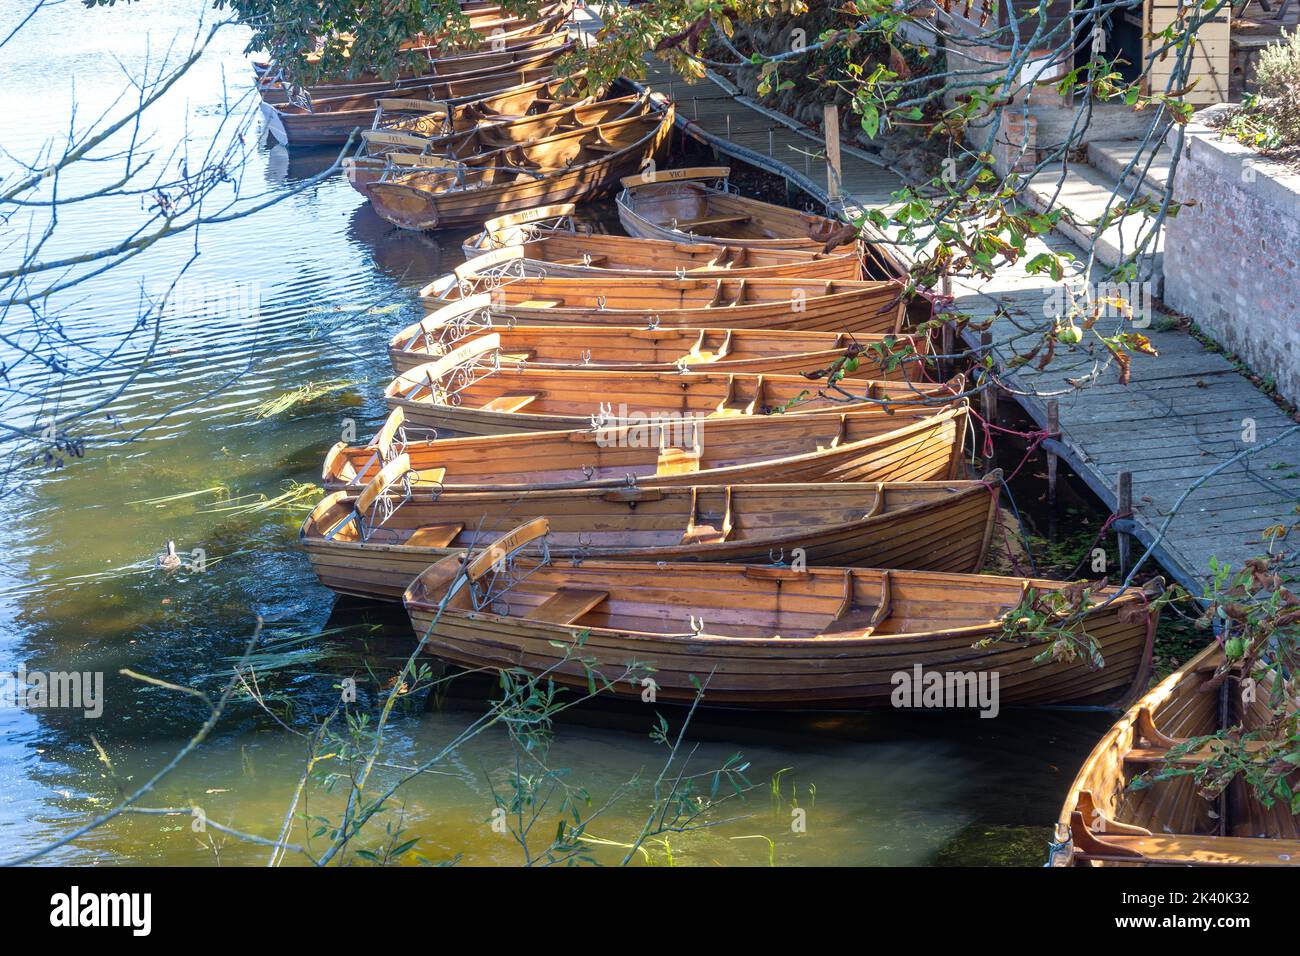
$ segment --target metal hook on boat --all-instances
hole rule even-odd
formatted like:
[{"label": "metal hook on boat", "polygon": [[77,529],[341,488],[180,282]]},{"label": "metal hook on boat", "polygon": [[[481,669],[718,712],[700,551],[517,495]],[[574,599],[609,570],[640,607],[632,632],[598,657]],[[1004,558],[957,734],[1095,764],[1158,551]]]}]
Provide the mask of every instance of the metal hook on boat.
[{"label": "metal hook on boat", "polygon": [[687,277],[687,272],[684,266],[678,266],[676,269],[676,275],[679,280],[685,280]]},{"label": "metal hook on boat", "polygon": [[705,623],[702,617],[698,619],[692,614],[690,617],[690,625],[695,636],[700,636],[703,634],[705,627]]},{"label": "metal hook on boat", "polygon": [[591,353],[590,349],[585,349],[580,352],[580,365],[586,366],[591,364]]},{"label": "metal hook on boat", "polygon": [[591,480],[595,473],[594,468],[589,465],[585,464],[581,466],[586,480]]},{"label": "metal hook on boat", "polygon": [[683,357],[676,360],[675,365],[679,373],[685,374],[690,371],[690,363]]},{"label": "metal hook on boat", "polygon": [[596,300],[597,302],[597,306],[599,310],[606,310],[606,297],[603,295],[598,295]]},{"label": "metal hook on boat", "polygon": [[778,552],[774,557],[772,549],[769,548],[769,561],[775,566],[785,566],[784,555],[784,547],[781,547]]},{"label": "metal hook on boat", "polygon": [[656,330],[660,327],[661,318],[657,313],[648,317],[648,321],[647,330]]}]

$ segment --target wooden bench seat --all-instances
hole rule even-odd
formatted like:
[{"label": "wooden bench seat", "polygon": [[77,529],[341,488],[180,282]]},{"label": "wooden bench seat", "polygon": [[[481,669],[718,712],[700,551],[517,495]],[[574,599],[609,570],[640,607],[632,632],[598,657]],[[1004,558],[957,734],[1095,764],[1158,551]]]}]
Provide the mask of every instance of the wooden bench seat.
[{"label": "wooden bench seat", "polygon": [[865,636],[869,635],[879,621],[879,607],[865,607],[854,609],[842,614],[821,630],[823,634],[840,634],[854,632],[860,632]]},{"label": "wooden bench seat", "polygon": [[1253,838],[1166,834],[1145,836],[1122,834],[1096,833],[1096,846],[1079,853],[1080,859],[1122,862],[1142,862],[1177,865],[1300,866],[1300,841]]},{"label": "wooden bench seat", "polygon": [[421,482],[428,483],[443,483],[446,473],[446,468],[442,467],[436,468],[426,469],[414,473],[415,477]]},{"label": "wooden bench seat", "polygon": [[427,525],[416,529],[404,543],[408,546],[417,547],[445,548],[464,530],[464,523],[442,523]]},{"label": "wooden bench seat", "polygon": [[540,397],[540,393],[508,393],[492,399],[481,406],[482,410],[487,411],[505,413],[514,413],[527,406]]},{"label": "wooden bench seat", "polygon": [[660,450],[656,465],[656,474],[662,476],[684,474],[698,471],[700,462],[700,452],[696,450],[687,450],[674,447]]},{"label": "wooden bench seat", "polygon": [[559,307],[564,305],[564,299],[560,298],[555,298],[551,299],[528,299],[518,303],[518,307],[532,309],[542,309]]},{"label": "wooden bench seat", "polygon": [[[1223,748],[1222,744],[1211,742],[1207,746],[1191,751],[1175,760],[1170,758],[1170,750],[1166,748],[1136,747],[1129,750],[1125,755],[1125,762],[1133,764],[1154,765],[1172,762],[1181,765],[1194,765],[1210,761]],[[1268,742],[1256,740],[1243,741],[1246,753],[1262,752],[1267,748]]]},{"label": "wooden bench seat", "polygon": [[563,587],[558,589],[539,605],[526,615],[528,620],[560,625],[572,624],[608,598],[608,592],[602,591]]}]

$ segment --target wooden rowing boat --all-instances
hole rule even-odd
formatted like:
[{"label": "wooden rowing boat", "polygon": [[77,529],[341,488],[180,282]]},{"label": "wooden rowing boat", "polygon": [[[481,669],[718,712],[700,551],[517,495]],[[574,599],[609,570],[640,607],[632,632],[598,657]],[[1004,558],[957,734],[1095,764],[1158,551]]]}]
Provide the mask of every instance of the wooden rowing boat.
[{"label": "wooden rowing boat", "polygon": [[514,493],[431,493],[407,487],[402,480],[410,459],[400,458],[358,494],[335,492],[321,501],[303,523],[299,538],[322,584],[341,593],[397,601],[408,584],[432,562],[462,549],[484,547],[523,521],[545,515],[551,526],[551,549],[564,557],[662,561],[790,562],[971,572],[981,569],[997,514],[997,474],[978,481],[711,486],[695,485],[666,488],[579,489]]},{"label": "wooden rowing boat", "polygon": [[[1227,668],[1222,648],[1217,641],[1140,698],[1093,749],[1067,793],[1051,858],[1052,865],[1300,866],[1300,822],[1284,800],[1265,808],[1241,778],[1235,779],[1218,799],[1205,799],[1192,776],[1155,780],[1141,790],[1130,787],[1134,777],[1173,765],[1193,766],[1214,756],[1214,744],[1190,748],[1188,738],[1208,737],[1237,726],[1247,733],[1263,729],[1271,719],[1268,682],[1257,682],[1252,700],[1244,702],[1240,668]],[[1300,787],[1300,770],[1289,775],[1293,788]],[[1169,756],[1175,746],[1184,752],[1182,757]]]},{"label": "wooden rowing boat", "polygon": [[596,430],[522,433],[510,435],[432,439],[406,432],[401,410],[393,411],[372,442],[354,447],[340,441],[326,454],[321,481],[328,490],[359,489],[398,454],[408,454],[417,474],[413,483],[460,490],[526,490],[591,486],[774,483],[842,481],[921,481],[950,479],[958,475],[968,418],[965,399],[941,409],[903,407],[888,415],[875,411],[765,418],[724,418],[701,423],[694,419],[674,424],[633,424]]},{"label": "wooden rowing boat", "polygon": [[772,248],[798,248],[819,250],[838,236],[851,243],[857,236],[845,232],[841,221],[755,200],[731,191],[727,184],[729,167],[696,167],[683,169],[650,171],[624,180],[617,202],[620,221],[629,235],[686,242],[698,239]]},{"label": "wooden rowing boat", "polygon": [[489,69],[509,68],[531,55],[563,47],[566,51],[574,48],[574,42],[562,28],[562,23],[559,30],[521,38],[509,43],[494,43],[491,48],[449,53],[435,46],[406,50],[407,57],[419,62],[419,70],[408,69],[393,77],[386,78],[372,73],[360,73],[347,79],[316,84],[303,88],[295,88],[284,81],[279,73],[266,74],[258,81],[257,90],[263,102],[278,105],[290,103],[308,104],[358,96],[407,87],[421,87],[436,79],[447,79],[480,74]]},{"label": "wooden rowing boat", "polygon": [[859,228],[833,218],[799,211],[739,195],[728,186],[729,167],[700,167],[683,169],[650,171],[626,178],[616,201],[619,217],[626,232],[633,236],[683,242],[704,241],[767,248],[788,248],[823,251],[864,239],[868,275],[883,278],[902,278],[908,274],[905,265],[893,254],[885,237],[868,223]]},{"label": "wooden rowing boat", "polygon": [[[588,99],[549,103],[550,109],[511,119],[485,113],[478,122],[466,129],[436,136],[373,129],[362,133],[364,151],[344,164],[352,186],[367,195],[369,184],[379,179],[391,164],[416,169],[423,165],[444,166],[450,161],[460,162],[473,156],[550,136],[560,132],[593,126],[645,113],[649,105],[647,95],[638,94],[604,100]],[[465,108],[481,107],[482,100]]]},{"label": "wooden rowing boat", "polygon": [[[1088,612],[1082,623],[1102,653],[1106,666],[1093,670],[1086,656],[1036,663],[1043,646],[997,640],[1027,593],[1060,590],[1065,582],[919,571],[722,564],[666,563],[648,575],[643,564],[615,560],[553,561],[546,542],[547,521],[541,517],[516,529],[476,554],[443,557],[415,578],[402,597],[414,628],[433,655],[460,666],[526,670],[567,686],[587,688],[590,680],[618,695],[640,695],[653,683],[655,700],[688,703],[701,693],[704,706],[796,708],[877,707],[896,703],[903,683],[934,674],[954,691],[948,707],[982,706],[954,689],[976,693],[979,682],[996,690],[991,705],[1100,703],[1118,699],[1145,672],[1156,615],[1135,591]],[[915,707],[926,703],[919,695],[904,700]]]},{"label": "wooden rowing boat", "polygon": [[410,97],[377,100],[371,129],[363,131],[357,153],[342,162],[351,186],[367,196],[369,185],[380,178],[388,166],[390,153],[399,164],[408,152],[422,152],[431,140],[457,132],[475,129],[484,124],[499,123],[556,109],[565,109],[595,101],[591,97],[575,98],[566,94],[573,87],[572,80],[580,74],[560,79],[550,77],[458,104],[453,104]]},{"label": "wooden rowing boat", "polygon": [[603,427],[631,421],[709,421],[742,416],[771,419],[820,413],[876,410],[886,415],[901,405],[942,405],[961,393],[964,383],[960,377],[942,386],[856,379],[829,389],[804,377],[789,375],[681,371],[632,373],[590,370],[563,370],[500,365],[501,343],[498,333],[489,333],[466,342],[440,358],[394,377],[383,393],[390,409],[401,409],[406,422],[417,427],[474,435],[493,435]]},{"label": "wooden rowing boat", "polygon": [[[572,3],[545,4],[539,7],[533,19],[510,13],[499,4],[473,2],[460,4],[460,13],[468,22],[470,33],[467,37],[463,30],[455,34],[449,29],[419,34],[396,44],[399,51],[419,50],[430,47],[445,46],[449,49],[473,49],[484,43],[512,42],[550,25],[552,18],[559,14],[572,12]],[[275,72],[276,63],[254,59],[251,64],[254,72],[258,77]],[[302,55],[307,62],[317,63],[322,59],[320,49],[326,41],[323,36],[315,38],[316,49]],[[337,41],[347,47],[346,55],[350,57],[354,34],[337,34]]]},{"label": "wooden rowing boat", "polygon": [[673,127],[673,105],[652,95],[651,110],[645,114],[551,136],[480,155],[446,170],[422,169],[386,176],[370,185],[368,194],[376,214],[403,228],[428,230],[481,224],[486,218],[504,211],[528,208],[550,202],[593,198],[610,190],[622,176],[652,160],[667,140]]},{"label": "wooden rowing boat", "polygon": [[[819,373],[843,359],[857,358],[857,366],[847,376],[888,380],[923,380],[926,370],[923,359],[930,351],[926,336],[852,335],[845,333],[718,329],[634,328],[611,326],[571,326],[513,325],[493,322],[487,294],[433,313],[397,333],[389,342],[389,358],[395,373],[402,373],[440,357],[466,340],[493,330],[501,339],[501,365],[546,369],[636,372],[671,372],[675,370],[791,374]],[[895,352],[908,353],[905,361],[890,361]]]},{"label": "wooden rowing boat", "polygon": [[871,279],[866,281],[771,278],[733,278],[724,275],[678,279],[607,278],[597,283],[582,277],[518,275],[519,247],[507,247],[469,261],[419,290],[423,305],[432,309],[482,293],[490,294],[492,313],[526,324],[568,325],[572,324],[696,328],[773,329],[898,335],[903,329],[906,313],[899,283]]},{"label": "wooden rowing boat", "polygon": [[522,274],[598,278],[672,278],[723,273],[736,278],[790,278],[854,280],[862,278],[861,262],[853,248],[828,254],[801,250],[769,249],[708,243],[687,243],[594,233],[587,229],[579,230],[572,204],[560,204],[488,220],[483,231],[463,244],[468,257],[480,256],[505,247],[518,246],[522,251],[519,266]]},{"label": "wooden rowing boat", "polygon": [[519,86],[552,78],[553,66],[548,60],[555,55],[553,50],[535,54],[542,61],[512,69],[488,70],[454,78],[433,80],[426,84],[387,89],[371,94],[314,101],[310,106],[263,103],[261,107],[268,130],[281,145],[335,145],[345,143],[355,130],[370,127],[379,100],[406,98],[455,104],[465,103]]},{"label": "wooden rowing boat", "polygon": [[[650,106],[648,94],[636,94],[604,100],[586,101],[507,121],[479,123],[474,128],[424,140],[417,151],[401,153],[407,158],[404,165],[417,170],[425,161],[434,166],[443,166],[450,162],[463,163],[479,155],[537,141],[561,133],[609,124],[616,121],[645,114]],[[389,160],[395,159],[393,151],[389,151]]]}]

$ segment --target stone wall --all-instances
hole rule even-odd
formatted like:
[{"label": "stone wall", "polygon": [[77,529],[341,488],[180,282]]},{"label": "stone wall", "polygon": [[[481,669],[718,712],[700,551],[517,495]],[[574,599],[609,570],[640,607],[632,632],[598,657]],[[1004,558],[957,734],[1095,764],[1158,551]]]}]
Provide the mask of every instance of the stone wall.
[{"label": "stone wall", "polygon": [[[1241,357],[1256,374],[1273,379],[1281,396],[1300,403],[1300,175],[1229,139],[1220,140],[1219,133],[1198,121],[1188,125],[1175,177],[1175,199],[1196,201],[1196,206],[1184,209],[1166,225],[1164,261],[1164,299],[1170,307],[1191,317],[1222,346]],[[1209,110],[1195,119],[1206,121]]]}]

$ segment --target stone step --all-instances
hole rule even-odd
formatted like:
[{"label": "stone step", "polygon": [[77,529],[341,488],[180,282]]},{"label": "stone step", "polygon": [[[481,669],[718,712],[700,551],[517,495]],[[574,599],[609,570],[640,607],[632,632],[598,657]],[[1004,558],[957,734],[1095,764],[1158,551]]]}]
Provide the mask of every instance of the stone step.
[{"label": "stone step", "polygon": [[1162,142],[1152,158],[1150,149],[1146,149],[1127,177],[1123,177],[1124,172],[1137,154],[1141,144],[1139,140],[1091,141],[1087,146],[1087,159],[1089,164],[1114,181],[1120,181],[1122,177],[1129,188],[1135,183],[1140,183],[1140,191],[1149,197],[1158,199],[1163,192],[1171,170],[1172,156],[1170,148]]},{"label": "stone step", "polygon": [[[1110,201],[1112,211],[1118,201],[1111,202],[1118,181],[1087,164],[1077,163],[1065,167],[1061,164],[1051,164],[1043,168],[1021,194],[1032,208],[1044,213],[1049,208],[1064,208],[1065,212],[1058,224],[1058,231],[1086,251],[1097,232],[1096,226]],[[1139,235],[1145,235],[1150,226],[1148,216],[1130,216],[1112,224],[1102,232],[1096,243],[1096,260],[1107,267],[1115,267],[1132,252]],[[1154,282],[1153,293],[1159,296],[1162,282],[1163,229],[1154,242],[1154,268],[1147,266],[1154,274],[1136,276],[1137,280]]]}]

